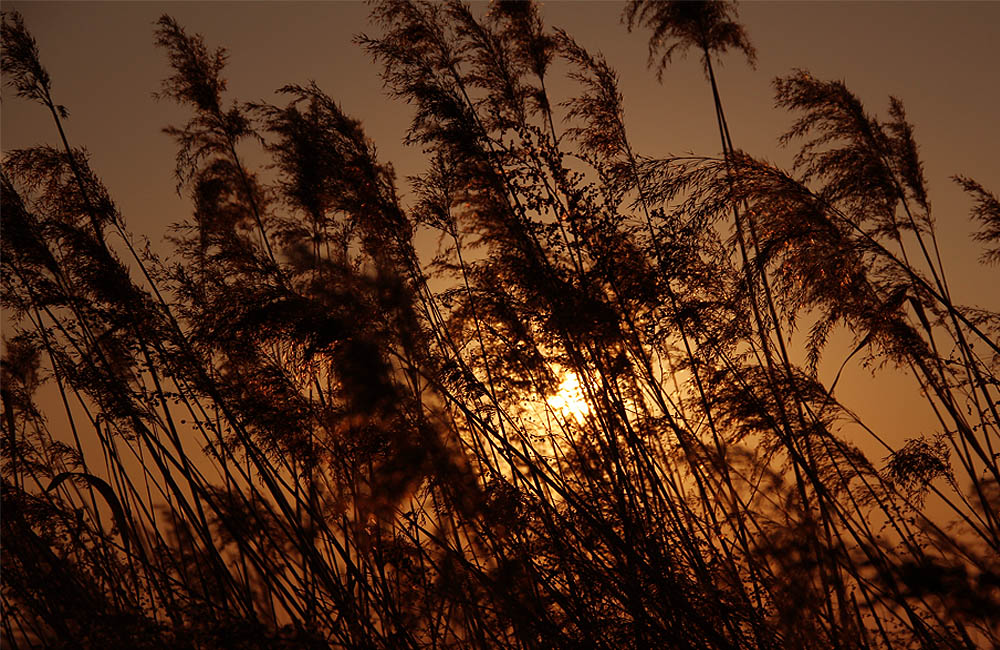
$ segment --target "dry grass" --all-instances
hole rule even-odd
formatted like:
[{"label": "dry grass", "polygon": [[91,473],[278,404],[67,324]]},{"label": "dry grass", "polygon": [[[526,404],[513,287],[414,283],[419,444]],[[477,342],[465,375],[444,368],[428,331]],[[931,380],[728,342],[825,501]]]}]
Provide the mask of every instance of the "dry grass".
[{"label": "dry grass", "polygon": [[[1000,643],[1000,469],[997,462],[1000,316],[951,302],[910,123],[895,99],[884,122],[868,114],[847,88],[799,73],[776,82],[777,101],[797,117],[785,140],[803,143],[794,170],[776,169],[733,147],[711,62],[726,49],[754,52],[730,5],[632,2],[628,22],[653,29],[653,64],[694,47],[712,85],[723,156],[655,159],[633,152],[613,69],[561,32],[550,32],[532,5],[501,1],[481,18],[462,5],[389,0],[372,6],[379,35],[358,40],[383,67],[388,89],[416,111],[409,139],[428,151],[427,172],[410,181],[416,200],[401,205],[394,176],[356,122],[316,86],[287,86],[285,106],[245,105],[225,97],[224,55],[164,16],[155,34],[174,71],[160,94],[189,108],[190,122],[167,130],[178,140],[178,179],[193,201],[191,217],[174,230],[174,255],[162,260],[134,248],[121,216],[81,151],[68,144],[5,153],[2,178],[4,306],[14,323],[3,362],[3,636],[16,647],[365,648],[524,647],[966,648]],[[855,334],[853,361],[892,365],[911,375],[938,417],[937,432],[870,460],[858,448],[859,435],[881,440],[815,374],[830,334],[840,326]],[[4,14],[4,82],[62,119],[33,41],[17,14]],[[239,144],[256,138],[269,153],[277,174],[266,183],[239,159]],[[990,192],[965,178],[988,246],[997,247]],[[549,97],[545,80],[566,73],[579,85],[577,97]],[[34,398],[42,385],[54,387],[65,413],[40,413]],[[412,241],[424,229],[441,237],[434,260],[421,260]],[[790,349],[792,328],[811,327],[804,350]]]}]

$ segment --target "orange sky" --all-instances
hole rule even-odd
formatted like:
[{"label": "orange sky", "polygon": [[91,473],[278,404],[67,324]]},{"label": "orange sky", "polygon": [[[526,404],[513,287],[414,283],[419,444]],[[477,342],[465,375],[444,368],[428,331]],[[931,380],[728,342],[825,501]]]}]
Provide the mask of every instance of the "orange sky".
[{"label": "orange sky", "polygon": [[[171,14],[190,31],[203,34],[210,44],[229,48],[230,98],[277,101],[272,93],[278,86],[314,80],[364,124],[384,160],[393,162],[401,178],[421,170],[420,152],[400,145],[411,115],[407,106],[384,98],[377,68],[350,39],[366,29],[367,6],[359,2],[291,2],[171,3],[149,2],[4,2],[4,10],[19,10],[39,44],[43,63],[52,76],[54,97],[71,111],[66,127],[72,144],[90,149],[93,167],[103,178],[134,232],[159,243],[169,224],[187,217],[189,204],[175,194],[172,174],[175,146],[160,128],[184,121],[185,114],[169,102],[155,102],[151,96],[168,72],[165,56],[152,45],[153,23],[162,12]],[[967,216],[971,204],[947,177],[957,173],[971,176],[996,193],[1000,192],[1000,122],[995,118],[1000,97],[995,70],[1000,36],[1000,3],[753,2],[741,4],[740,15],[759,54],[756,71],[733,56],[717,71],[735,144],[753,154],[786,165],[793,152],[777,148],[777,136],[791,124],[791,116],[773,108],[772,78],[802,67],[821,79],[843,78],[873,112],[884,116],[890,93],[903,99],[921,147],[953,296],[958,301],[999,309],[998,269],[978,265],[979,248],[967,238],[973,227]],[[620,74],[631,138],[641,154],[656,156],[688,152],[715,154],[719,148],[709,89],[695,58],[678,61],[664,73],[662,86],[646,68],[646,33],[629,34],[618,20],[622,3],[549,1],[542,10],[548,24],[564,28],[584,46],[602,52]],[[54,131],[43,109],[15,98],[3,88],[2,145],[4,150],[55,141]],[[904,396],[869,406],[874,424],[895,427],[905,436],[931,432],[918,415],[906,412]],[[837,393],[849,403],[869,392],[863,369],[847,372]]]}]

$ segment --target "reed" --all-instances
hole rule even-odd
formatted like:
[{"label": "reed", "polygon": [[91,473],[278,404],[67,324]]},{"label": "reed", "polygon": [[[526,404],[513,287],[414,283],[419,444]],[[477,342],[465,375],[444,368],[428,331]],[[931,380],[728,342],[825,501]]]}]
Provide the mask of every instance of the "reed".
[{"label": "reed", "polygon": [[[357,122],[315,84],[283,87],[284,105],[240,103],[226,96],[225,54],[164,15],[154,35],[173,69],[159,96],[189,109],[188,123],[165,129],[178,142],[177,186],[191,198],[191,216],[172,230],[173,254],[162,259],[136,246],[109,192],[61,129],[64,118],[30,33],[16,13],[3,15],[3,81],[51,113],[60,145],[5,152],[2,173],[2,301],[12,323],[2,364],[3,638],[12,647],[181,648],[836,648],[983,647],[1000,643],[1000,468],[997,461],[1000,315],[953,303],[911,124],[895,98],[884,121],[870,114],[844,85],[797,72],[775,82],[777,103],[796,117],[783,141],[801,146],[792,169],[782,170],[734,147],[711,61],[729,49],[755,55],[731,3],[630,2],[623,15],[630,27],[651,28],[650,62],[660,70],[688,48],[700,53],[713,94],[722,150],[720,156],[647,158],[630,142],[615,70],[564,32],[548,28],[535,4],[500,1],[483,13],[459,2],[382,1],[371,5],[374,34],[357,40],[382,67],[387,89],[415,113],[407,139],[427,152],[426,172],[407,180],[413,199],[401,201],[397,178]],[[938,419],[936,433],[892,447],[817,376],[831,332],[840,326],[856,336],[843,362],[891,365],[911,375]],[[988,262],[997,258],[997,199],[972,179],[955,177],[972,197]],[[273,167],[251,170],[239,153],[256,142]],[[38,405],[39,390],[51,390],[64,413],[48,417]],[[575,96],[551,96],[556,75],[575,82]],[[419,252],[413,241],[428,232],[438,237],[436,253]],[[886,451],[870,460],[858,446],[869,436]],[[791,333],[805,322],[810,332],[799,350]]]}]

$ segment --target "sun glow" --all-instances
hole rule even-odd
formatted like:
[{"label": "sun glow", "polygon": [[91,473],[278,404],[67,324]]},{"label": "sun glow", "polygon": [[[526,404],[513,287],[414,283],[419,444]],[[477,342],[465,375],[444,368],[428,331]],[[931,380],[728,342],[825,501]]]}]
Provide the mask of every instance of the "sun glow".
[{"label": "sun glow", "polygon": [[591,412],[589,404],[585,400],[578,376],[571,371],[565,369],[562,373],[562,380],[556,393],[547,398],[546,402],[553,411],[562,417],[567,419],[571,418],[581,424]]}]

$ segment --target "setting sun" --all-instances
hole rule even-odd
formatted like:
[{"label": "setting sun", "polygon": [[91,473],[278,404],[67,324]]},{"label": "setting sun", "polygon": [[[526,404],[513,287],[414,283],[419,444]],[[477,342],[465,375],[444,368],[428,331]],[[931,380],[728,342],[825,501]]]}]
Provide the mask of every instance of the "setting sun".
[{"label": "setting sun", "polygon": [[554,412],[567,419],[571,417],[579,423],[582,423],[591,411],[589,404],[585,400],[578,376],[571,371],[565,370],[562,374],[562,379],[557,392],[546,399],[546,403]]}]

